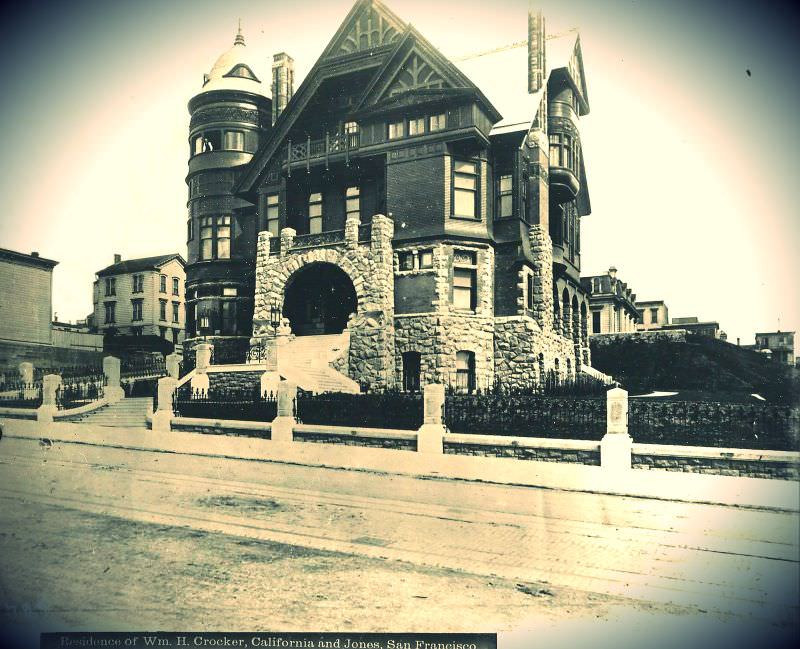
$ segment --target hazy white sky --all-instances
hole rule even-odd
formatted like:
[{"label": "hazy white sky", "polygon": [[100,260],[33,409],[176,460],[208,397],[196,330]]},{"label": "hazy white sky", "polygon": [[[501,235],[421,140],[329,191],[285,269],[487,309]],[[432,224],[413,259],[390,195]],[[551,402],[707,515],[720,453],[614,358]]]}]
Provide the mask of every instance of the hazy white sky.
[{"label": "hazy white sky", "polygon": [[[666,299],[671,315],[718,320],[732,341],[752,342],[754,331],[800,329],[799,269],[800,227],[794,191],[800,173],[799,82],[792,63],[798,59],[797,17],[786,10],[751,3],[554,1],[540,2],[551,31],[580,27],[591,109],[580,125],[593,213],[582,221],[583,274],[599,274],[613,264],[640,299]],[[239,17],[253,58],[268,72],[272,53],[286,51],[295,58],[298,85],[349,10],[350,1],[316,2],[143,0],[122,2],[79,1],[38,4],[2,17],[0,52],[7,66],[0,105],[0,121],[5,145],[2,152],[0,246],[56,258],[54,310],[63,321],[90,313],[93,273],[110,263],[115,251],[127,258],[185,250],[188,102],[220,53],[232,44]],[[527,2],[387,0],[387,5],[451,57],[525,40]]]}]

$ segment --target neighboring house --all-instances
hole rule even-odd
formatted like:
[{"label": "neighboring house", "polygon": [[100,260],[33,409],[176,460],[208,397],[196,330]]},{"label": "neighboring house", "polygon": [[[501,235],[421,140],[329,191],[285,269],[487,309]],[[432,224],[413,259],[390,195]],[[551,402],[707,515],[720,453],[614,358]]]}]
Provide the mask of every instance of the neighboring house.
[{"label": "neighboring house", "polygon": [[640,314],[640,319],[637,323],[637,330],[644,330],[657,329],[669,324],[669,316],[667,304],[662,300],[653,300],[651,301],[639,301],[635,302],[635,307]]},{"label": "neighboring house", "polygon": [[415,385],[452,376],[465,385],[496,380],[512,385],[540,380],[549,369],[568,375],[589,362],[588,295],[580,281],[580,222],[591,210],[578,123],[590,111],[579,36],[574,32],[546,39],[542,15],[520,15],[520,33],[528,32],[528,42],[452,62],[378,0],[358,0],[295,93],[292,58],[282,52],[273,58],[272,86],[249,59],[242,32],[204,78],[204,85],[190,101],[188,184],[187,347],[207,338],[224,357],[244,359],[248,346],[271,333],[270,316],[277,309],[296,336],[350,332],[345,369],[353,379],[373,385]]},{"label": "neighboring house", "polygon": [[584,289],[591,292],[589,297],[590,313],[591,320],[590,329],[590,334],[621,333],[634,332],[640,319],[640,314],[635,304],[635,295],[625,282],[617,279],[617,271],[616,267],[611,267],[607,274],[598,276],[589,276],[581,278]]},{"label": "neighboring house", "polygon": [[0,340],[28,343],[52,344],[51,328],[52,312],[52,279],[53,269],[59,262],[43,258],[36,252],[28,254],[0,248]]},{"label": "neighboring house", "polygon": [[93,321],[97,331],[105,336],[158,336],[174,344],[182,344],[185,319],[185,261],[178,253],[123,261],[119,255],[114,255],[114,264],[97,272],[93,290],[94,316]]},{"label": "neighboring house", "polygon": [[777,331],[773,332],[755,333],[756,342],[754,348],[758,351],[769,350],[772,359],[777,362],[791,366],[796,364],[795,347],[795,331],[785,332]]},{"label": "neighboring house", "polygon": [[58,262],[41,257],[35,252],[28,254],[0,248],[0,372],[15,371],[21,362],[31,362],[37,369],[84,365],[97,365],[102,355],[102,341],[97,345],[98,336],[83,332],[66,331],[68,326],[52,321],[52,285],[53,271]]}]

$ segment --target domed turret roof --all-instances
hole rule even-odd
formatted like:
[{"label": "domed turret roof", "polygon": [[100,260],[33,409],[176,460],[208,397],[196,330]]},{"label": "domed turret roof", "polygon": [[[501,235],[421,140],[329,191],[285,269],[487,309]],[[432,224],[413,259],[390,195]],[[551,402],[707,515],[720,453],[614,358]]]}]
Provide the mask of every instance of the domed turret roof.
[{"label": "domed turret roof", "polygon": [[255,72],[256,68],[249,62],[247,49],[240,25],[233,46],[219,57],[209,73],[204,76],[204,83],[200,94],[211,91],[222,90],[235,90],[248,92],[264,96],[268,96],[269,85],[262,82]]}]

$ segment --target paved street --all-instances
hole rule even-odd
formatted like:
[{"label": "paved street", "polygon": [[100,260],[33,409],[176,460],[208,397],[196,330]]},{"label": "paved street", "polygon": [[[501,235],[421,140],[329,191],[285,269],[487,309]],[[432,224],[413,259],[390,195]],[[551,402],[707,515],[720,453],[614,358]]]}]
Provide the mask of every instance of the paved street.
[{"label": "paved street", "polygon": [[256,462],[6,438],[0,444],[0,497],[2,501],[2,589],[6,623],[36,623],[57,628],[331,629],[366,630],[499,630],[535,626],[563,619],[605,619],[632,614],[781,630],[798,624],[798,514],[783,512],[443,480],[429,480],[265,462]]}]

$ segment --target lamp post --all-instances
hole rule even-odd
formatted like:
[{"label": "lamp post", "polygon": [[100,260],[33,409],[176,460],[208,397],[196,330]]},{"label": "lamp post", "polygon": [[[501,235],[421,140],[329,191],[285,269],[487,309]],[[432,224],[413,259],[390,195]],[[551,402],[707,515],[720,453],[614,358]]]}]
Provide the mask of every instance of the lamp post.
[{"label": "lamp post", "polygon": [[270,309],[270,324],[274,331],[275,335],[277,335],[277,331],[281,323],[281,311],[279,306],[277,302],[272,302]]}]

